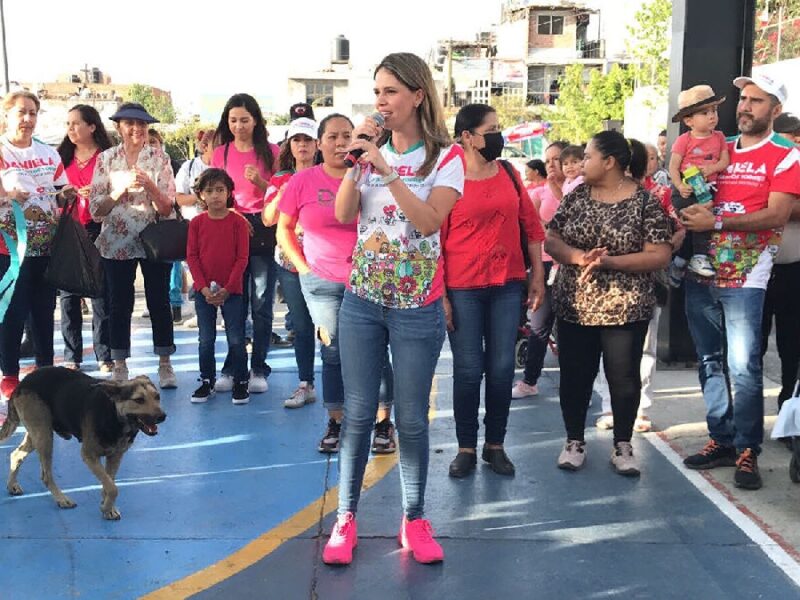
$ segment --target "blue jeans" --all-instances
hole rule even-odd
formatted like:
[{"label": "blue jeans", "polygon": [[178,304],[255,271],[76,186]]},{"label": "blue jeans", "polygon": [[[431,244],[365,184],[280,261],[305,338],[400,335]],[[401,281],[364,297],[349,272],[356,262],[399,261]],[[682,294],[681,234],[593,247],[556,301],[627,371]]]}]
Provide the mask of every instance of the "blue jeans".
[{"label": "blue jeans", "polygon": [[314,384],[314,363],[316,348],[314,323],[312,319],[302,291],[298,273],[290,271],[278,265],[277,270],[277,277],[280,283],[288,309],[287,320],[287,330],[290,316],[294,333],[294,352],[300,381],[304,381]]},{"label": "blue jeans", "polygon": [[[77,295],[61,290],[60,295],[61,319],[61,330],[64,341],[64,362],[73,362],[80,365],[83,361],[83,344],[82,329],[83,319],[81,297]],[[92,311],[93,347],[97,363],[102,363],[111,361],[110,338],[110,326],[108,312],[108,285],[105,286],[104,297],[91,299]]]},{"label": "blue jeans", "polygon": [[[246,320],[248,311],[251,311],[253,324],[253,341],[250,368],[254,374],[268,377],[271,370],[265,362],[269,351],[272,332],[274,295],[277,279],[277,265],[272,256],[250,256],[244,275],[244,314]],[[226,375],[232,375],[232,367],[226,359],[221,372]]]},{"label": "blue jeans", "polygon": [[394,408],[400,448],[400,471],[404,513],[409,520],[423,517],[429,455],[428,417],[432,381],[445,335],[445,322],[441,299],[418,309],[391,309],[366,301],[347,291],[342,304],[340,315],[340,343],[342,355],[342,371],[345,393],[344,418],[340,438],[339,514],[356,511],[370,448],[370,436],[378,403],[387,344],[391,350],[394,373]]},{"label": "blue jeans", "polygon": [[489,444],[503,444],[508,420],[515,365],[514,359],[517,328],[519,324],[523,293],[523,282],[515,281],[501,286],[447,291],[452,306],[455,331],[448,333],[453,356],[453,404],[457,439],[460,448],[477,448],[478,420],[481,382],[485,373],[485,441]]},{"label": "blue jeans", "polygon": [[177,261],[172,264],[170,276],[170,284],[169,293],[170,305],[173,307],[181,307],[183,302],[182,300],[183,280],[183,262]]},{"label": "blue jeans", "polygon": [[[340,354],[339,335],[339,320],[340,310],[345,292],[345,284],[326,280],[310,272],[298,277],[307,306],[321,342],[322,376],[324,407],[330,411],[342,411],[345,400]],[[384,351],[384,362],[382,379],[385,395],[380,404],[383,409],[391,408],[393,393],[393,381],[392,368],[387,355]]]},{"label": "blue jeans", "polygon": [[[240,382],[248,380],[247,363],[244,330],[244,303],[243,296],[238,294],[232,294],[221,307],[225,325],[228,349],[225,363],[231,366],[234,381]],[[198,292],[195,296],[195,306],[199,331],[199,365],[201,378],[215,381],[216,375],[216,366],[215,355],[217,307],[208,303],[203,295]]]},{"label": "blue jeans", "polygon": [[[723,446],[734,446],[739,450],[751,448],[758,453],[763,439],[764,400],[763,395],[763,374],[761,354],[761,329],[765,290],[749,288],[719,288],[685,280],[685,304],[688,323],[695,345],[699,364],[699,377],[707,410],[707,421],[710,437]],[[727,365],[733,391],[733,402],[727,383],[722,361],[727,350]]]}]

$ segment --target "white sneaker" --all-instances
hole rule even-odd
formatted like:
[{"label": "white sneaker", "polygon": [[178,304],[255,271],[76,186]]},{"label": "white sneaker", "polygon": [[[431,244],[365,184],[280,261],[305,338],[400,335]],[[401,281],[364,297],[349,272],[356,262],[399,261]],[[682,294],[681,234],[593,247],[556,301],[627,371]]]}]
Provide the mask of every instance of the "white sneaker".
[{"label": "white sneaker", "polygon": [[223,393],[231,392],[233,388],[233,377],[225,374],[221,374],[219,378],[216,380],[214,388],[216,392]]},{"label": "white sneaker", "polygon": [[708,257],[709,256],[697,254],[692,256],[689,262],[688,269],[699,276],[706,277],[714,277],[715,271]]},{"label": "white sneaker", "polygon": [[581,441],[568,439],[563,450],[559,456],[557,466],[561,469],[576,471],[583,467],[586,459],[586,453],[585,442]]},{"label": "white sneaker", "polygon": [[268,390],[268,386],[267,379],[263,375],[259,375],[251,371],[250,376],[248,388],[250,393],[263,393]]},{"label": "white sneaker", "polygon": [[539,393],[537,386],[526,383],[524,380],[518,380],[514,385],[512,389],[512,399],[518,399],[538,395]]},{"label": "white sneaker", "polygon": [[177,388],[177,379],[171,364],[163,364],[158,367],[159,385],[161,389],[173,389]]},{"label": "white sneaker", "polygon": [[196,313],[195,315],[191,317],[184,321],[182,325],[186,327],[193,328],[198,328],[198,321]]},{"label": "white sneaker", "polygon": [[284,403],[285,408],[299,408],[307,404],[315,401],[315,392],[314,385],[307,382],[303,381],[289,398]]},{"label": "white sneaker", "polygon": [[142,311],[140,314],[140,318],[149,318],[150,316],[149,310],[146,308],[142,310]]},{"label": "white sneaker", "polygon": [[638,462],[634,456],[632,446],[630,442],[618,442],[613,449],[611,457],[611,464],[617,473],[625,476],[638,477],[640,473]]}]

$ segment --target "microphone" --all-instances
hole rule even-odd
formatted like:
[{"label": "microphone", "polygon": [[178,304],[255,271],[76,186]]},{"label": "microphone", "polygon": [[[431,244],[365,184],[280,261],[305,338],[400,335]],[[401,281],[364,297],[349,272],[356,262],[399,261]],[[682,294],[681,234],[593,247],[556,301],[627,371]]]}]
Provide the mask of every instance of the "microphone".
[{"label": "microphone", "polygon": [[[365,152],[361,149],[354,149],[346,155],[344,162],[347,168],[353,168],[357,162],[359,157]],[[370,116],[375,122],[378,127],[383,127],[385,122],[383,115],[379,112],[375,112]],[[371,140],[371,138],[365,134],[360,134],[357,139]]]}]

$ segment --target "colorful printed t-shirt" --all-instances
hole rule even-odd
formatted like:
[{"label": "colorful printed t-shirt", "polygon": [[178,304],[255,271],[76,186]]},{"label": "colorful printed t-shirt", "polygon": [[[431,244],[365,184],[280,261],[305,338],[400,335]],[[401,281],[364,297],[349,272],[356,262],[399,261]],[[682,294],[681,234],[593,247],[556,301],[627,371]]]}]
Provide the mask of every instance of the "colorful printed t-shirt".
[{"label": "colorful printed t-shirt", "polygon": [[[672,147],[672,152],[682,155],[682,160],[679,168],[682,174],[690,165],[700,167],[714,164],[718,162],[726,143],[725,137],[722,132],[715,130],[710,137],[698,138],[687,132],[678,137]],[[716,182],[720,174],[716,173],[707,177],[708,182]]]},{"label": "colorful printed t-shirt", "polygon": [[[800,151],[779,135],[774,133],[757,144],[743,149],[738,148],[739,137],[727,141],[732,164],[719,175],[716,192],[713,203],[715,215],[727,216],[748,214],[767,208],[769,193],[778,192],[800,195]],[[770,230],[751,232],[725,230],[712,232],[709,252],[716,274],[714,278],[697,280],[703,282],[709,282],[717,287],[732,288],[748,287],[766,289],[776,251],[780,243],[780,231]]]},{"label": "colorful printed t-shirt", "polygon": [[[429,236],[423,236],[400,209],[389,188],[382,183],[382,177],[376,173],[370,173],[360,186],[361,204],[357,244],[353,253],[353,268],[350,278],[351,291],[363,299],[391,308],[414,308],[428,304],[441,297],[443,290],[443,271],[439,266],[441,252],[440,235],[438,231]],[[391,168],[400,176],[407,187],[421,200],[426,201],[434,187],[448,187],[456,190],[460,196],[463,192],[465,164],[462,148],[454,144],[441,151],[430,173],[426,176],[416,175],[425,160],[425,147],[421,142],[400,154],[388,143],[381,148],[381,153]]]},{"label": "colorful printed t-shirt", "polygon": [[[64,168],[59,155],[53,148],[34,139],[28,148],[17,148],[4,135],[0,140],[0,149],[2,153],[2,165],[0,165],[0,179],[6,191],[16,189],[28,192],[30,196],[22,206],[26,221],[27,231],[27,239],[26,257],[50,256],[52,240],[57,224],[59,211],[54,193],[57,186],[62,186],[68,183]],[[0,205],[0,228],[16,240],[16,229],[11,204]],[[0,253],[9,254],[4,244],[0,239]]]},{"label": "colorful printed t-shirt", "polygon": [[[256,185],[247,180],[244,175],[246,166],[251,165],[256,166],[262,178],[266,181],[270,181],[273,172],[267,170],[262,161],[258,160],[254,149],[243,152],[237,150],[234,143],[228,143],[215,148],[210,166],[217,168],[225,169],[234,182],[234,194],[235,206],[240,212],[249,214],[258,213],[262,210],[264,201],[264,191]],[[277,169],[279,149],[275,144],[268,144],[273,154],[273,166]],[[224,154],[228,147],[227,160]]]},{"label": "colorful printed t-shirt", "polygon": [[343,224],[335,218],[335,198],[342,180],[327,175],[322,164],[295,174],[287,184],[279,201],[279,211],[291,217],[296,217],[304,232],[303,243],[303,253],[311,270],[321,278],[338,283],[347,283],[352,267],[352,255],[357,236],[357,223]]}]

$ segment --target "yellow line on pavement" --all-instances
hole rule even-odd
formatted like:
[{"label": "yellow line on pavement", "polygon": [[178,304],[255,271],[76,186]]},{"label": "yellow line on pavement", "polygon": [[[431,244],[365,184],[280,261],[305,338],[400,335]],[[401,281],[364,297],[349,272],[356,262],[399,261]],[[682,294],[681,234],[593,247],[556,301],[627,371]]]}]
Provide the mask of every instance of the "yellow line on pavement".
[{"label": "yellow line on pavement", "polygon": [[[216,563],[182,579],[141,597],[141,600],[174,600],[178,598],[186,598],[210,588],[246,569],[269,555],[285,542],[300,535],[318,523],[321,515],[326,516],[336,510],[338,502],[338,486],[330,489],[321,497],[288,519],[254,540],[239,550]],[[390,472],[398,462],[397,453],[389,455],[377,455],[370,460],[365,471],[363,490],[371,488]],[[429,417],[433,420],[435,413],[435,399],[437,391],[437,380],[434,376],[431,393]]]}]

